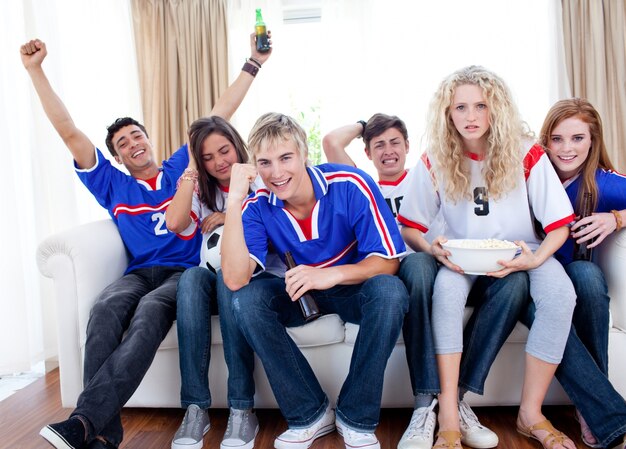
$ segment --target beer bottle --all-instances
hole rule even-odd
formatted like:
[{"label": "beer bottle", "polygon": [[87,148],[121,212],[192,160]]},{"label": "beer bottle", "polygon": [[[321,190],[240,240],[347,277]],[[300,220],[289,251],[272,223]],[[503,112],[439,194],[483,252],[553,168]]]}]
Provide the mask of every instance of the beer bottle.
[{"label": "beer bottle", "polygon": [[[312,321],[322,315],[319,309],[315,300],[309,292],[304,294],[297,300],[300,306],[303,315],[306,322]],[[297,266],[293,257],[290,251],[286,251],[285,254],[285,259],[288,270],[294,268]]]},{"label": "beer bottle", "polygon": [[[587,246],[592,243],[596,239],[592,239],[587,241],[580,243],[575,242],[574,247],[574,260],[585,260],[589,261],[592,257],[592,249]],[[592,195],[588,192],[583,193],[582,209],[580,212],[580,219],[584,218],[592,214]],[[588,226],[586,225],[579,227],[579,231],[583,229]]]},{"label": "beer bottle", "polygon": [[262,52],[266,52],[270,50],[270,46],[267,34],[266,26],[263,20],[260,8],[256,8],[256,22],[255,26],[256,34],[256,45],[257,51]]}]

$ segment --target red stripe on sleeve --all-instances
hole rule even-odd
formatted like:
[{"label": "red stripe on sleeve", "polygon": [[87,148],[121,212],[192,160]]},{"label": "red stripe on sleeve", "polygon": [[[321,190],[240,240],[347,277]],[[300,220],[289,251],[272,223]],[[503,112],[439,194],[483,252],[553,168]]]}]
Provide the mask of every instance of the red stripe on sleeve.
[{"label": "red stripe on sleeve", "polygon": [[428,228],[418,223],[414,222],[399,214],[397,216],[398,221],[404,225],[413,228],[417,229],[423,233],[424,233],[428,232]]},{"label": "red stripe on sleeve", "polygon": [[530,149],[523,159],[523,163],[525,178],[527,181],[533,167],[537,164],[543,155],[545,155],[545,151],[543,149],[539,144],[534,144]]},{"label": "red stripe on sleeve", "polygon": [[545,227],[544,230],[546,234],[554,230],[567,225],[575,220],[575,216],[573,213],[572,215],[552,223]]}]

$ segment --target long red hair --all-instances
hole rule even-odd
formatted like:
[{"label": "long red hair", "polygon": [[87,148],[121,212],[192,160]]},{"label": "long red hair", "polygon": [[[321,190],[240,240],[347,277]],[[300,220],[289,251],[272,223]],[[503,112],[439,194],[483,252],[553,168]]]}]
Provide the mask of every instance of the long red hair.
[{"label": "long red hair", "polygon": [[580,169],[581,182],[577,193],[575,209],[578,214],[580,210],[584,191],[592,194],[592,210],[596,209],[598,196],[598,188],[595,175],[598,168],[610,170],[615,170],[606,150],[603,134],[602,121],[598,112],[591,103],[584,99],[578,98],[572,98],[559,101],[552,106],[545,117],[540,134],[540,142],[547,151],[549,140],[555,127],[564,120],[570,118],[577,118],[588,124],[592,143],[587,157]]}]

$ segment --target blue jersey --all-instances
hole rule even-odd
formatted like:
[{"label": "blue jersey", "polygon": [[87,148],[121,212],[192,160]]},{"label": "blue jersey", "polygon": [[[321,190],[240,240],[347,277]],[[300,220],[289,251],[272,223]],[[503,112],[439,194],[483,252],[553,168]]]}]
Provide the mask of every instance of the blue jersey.
[{"label": "blue jersey", "polygon": [[96,198],[100,205],[107,209],[111,217],[117,226],[122,239],[130,255],[130,261],[125,273],[141,268],[156,266],[174,266],[189,267],[198,265],[201,236],[198,231],[186,236],[173,234],[167,229],[165,221],[165,212],[176,190],[176,182],[188,164],[188,151],[185,144],[164,163],[156,179],[155,188],[149,183],[126,174],[116,168],[96,149],[96,164],[88,169],[75,168],[79,178]]},{"label": "blue jersey", "polygon": [[306,168],[313,186],[316,202],[310,217],[310,228],[306,232],[293,215],[284,208],[284,203],[267,189],[259,189],[248,197],[243,205],[243,226],[246,243],[251,257],[264,269],[269,242],[284,261],[284,251],[291,251],[296,263],[324,268],[337,265],[354,264],[372,255],[390,259],[399,257],[406,250],[394,218],[377,185],[369,175],[353,167],[336,164],[325,164]]},{"label": "blue jersey", "polygon": [[[598,169],[595,176],[598,189],[598,200],[596,208],[593,212],[609,212],[612,210],[621,210],[626,209],[626,176],[609,170],[602,169]],[[564,265],[572,262],[574,251],[574,239],[570,236],[560,249],[555,254],[556,258]],[[575,207],[579,188],[581,182],[581,176],[578,176],[565,182],[564,186],[571,203]]]}]

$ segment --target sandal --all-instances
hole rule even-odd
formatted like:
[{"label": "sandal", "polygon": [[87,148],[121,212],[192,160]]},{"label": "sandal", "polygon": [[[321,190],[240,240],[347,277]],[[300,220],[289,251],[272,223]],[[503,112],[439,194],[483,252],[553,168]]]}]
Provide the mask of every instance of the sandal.
[{"label": "sandal", "polygon": [[[545,449],[553,449],[555,445],[559,444],[563,446],[566,441],[572,442],[573,446],[576,447],[572,440],[563,433],[555,429],[549,420],[545,420],[543,421],[528,427],[523,426],[518,419],[516,424],[517,426],[517,431],[521,434],[529,438],[539,441]],[[531,432],[536,431],[545,431],[549,434],[542,441]]]},{"label": "sandal", "polygon": [[[461,432],[457,431],[439,431],[437,434],[437,442],[432,449],[462,449],[461,440]],[[439,442],[440,439],[444,440],[446,442]]]},{"label": "sandal", "polygon": [[581,431],[581,438],[584,444],[592,448],[601,448],[603,445],[599,444],[588,425],[578,410],[576,408],[575,416],[576,420],[580,423]]}]

